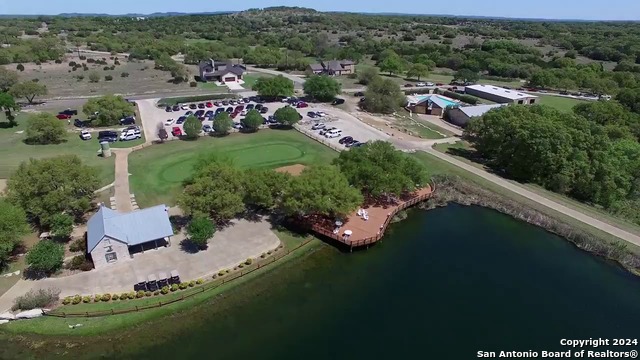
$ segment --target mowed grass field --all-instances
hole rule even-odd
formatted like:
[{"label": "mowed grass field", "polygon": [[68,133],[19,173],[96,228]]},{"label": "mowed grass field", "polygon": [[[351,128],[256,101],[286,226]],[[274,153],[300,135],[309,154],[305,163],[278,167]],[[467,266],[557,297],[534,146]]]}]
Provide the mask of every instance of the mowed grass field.
[{"label": "mowed grass field", "polygon": [[84,163],[98,168],[100,172],[101,185],[106,185],[114,181],[114,158],[103,158],[98,156],[97,152],[100,146],[95,138],[87,141],[81,140],[78,133],[69,133],[66,142],[60,144],[50,145],[29,145],[24,143],[27,114],[23,113],[18,114],[17,118],[18,126],[11,128],[4,127],[7,123],[3,112],[0,116],[0,178],[7,178],[17,169],[21,162],[29,160],[30,158],[39,159],[61,155],[72,154],[76,155],[82,159]]},{"label": "mowed grass field", "polygon": [[572,112],[573,107],[579,104],[589,102],[585,100],[580,100],[571,98],[539,94],[534,94],[540,98],[540,104],[545,105],[552,107],[560,111],[567,112]]},{"label": "mowed grass field", "polygon": [[237,167],[244,168],[264,168],[271,169],[294,164],[302,164],[306,165],[328,163],[337,156],[336,152],[308,138],[294,130],[261,130],[256,134],[233,134],[223,138],[205,137],[195,141],[171,141],[164,144],[157,145],[132,153],[129,157],[129,167],[131,192],[135,194],[137,202],[142,208],[162,203],[173,205],[183,186],[183,182],[191,176],[194,164],[203,156],[215,154],[230,158]]},{"label": "mowed grass field", "polygon": [[250,90],[251,90],[256,81],[260,78],[266,78],[273,77],[273,76],[269,74],[259,73],[248,73],[243,76],[244,84],[242,85],[245,89]]}]

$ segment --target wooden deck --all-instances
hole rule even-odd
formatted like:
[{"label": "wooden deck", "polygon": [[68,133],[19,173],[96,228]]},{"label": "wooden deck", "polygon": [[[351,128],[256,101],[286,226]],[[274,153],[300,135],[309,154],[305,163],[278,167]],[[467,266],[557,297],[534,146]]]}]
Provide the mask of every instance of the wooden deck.
[{"label": "wooden deck", "polygon": [[[337,233],[334,233],[336,227],[333,221],[326,219],[318,219],[312,224],[311,229],[315,232],[338,241],[352,248],[371,244],[377,242],[382,238],[387,227],[397,212],[412,206],[429,198],[432,193],[432,188],[429,186],[419,190],[397,203],[383,206],[377,205],[375,206],[363,207],[368,213],[368,220],[365,220],[355,212],[348,217]],[[343,235],[346,230],[351,230],[352,234],[347,237]]]}]

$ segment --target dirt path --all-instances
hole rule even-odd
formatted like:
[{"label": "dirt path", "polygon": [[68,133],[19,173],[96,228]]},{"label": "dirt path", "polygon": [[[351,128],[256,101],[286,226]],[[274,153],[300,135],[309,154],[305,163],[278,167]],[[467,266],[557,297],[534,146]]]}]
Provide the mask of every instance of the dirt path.
[{"label": "dirt path", "polygon": [[116,206],[118,211],[123,212],[129,212],[134,210],[131,202],[129,186],[128,159],[128,155],[132,152],[131,148],[123,148],[121,149],[112,149],[112,152],[115,156],[115,182],[114,182]]}]

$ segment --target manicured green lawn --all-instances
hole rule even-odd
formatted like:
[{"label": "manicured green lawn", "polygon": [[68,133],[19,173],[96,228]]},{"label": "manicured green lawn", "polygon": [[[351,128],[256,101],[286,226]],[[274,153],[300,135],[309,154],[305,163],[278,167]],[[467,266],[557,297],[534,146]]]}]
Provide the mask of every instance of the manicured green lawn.
[{"label": "manicured green lawn", "polygon": [[271,77],[273,76],[269,74],[259,73],[248,73],[243,76],[244,83],[242,86],[246,89],[251,90],[257,79],[264,77]]},{"label": "manicured green lawn", "polygon": [[[100,171],[101,184],[106,185],[114,181],[114,162],[113,157],[105,159],[97,155],[97,151],[101,147],[95,139],[84,141],[80,139],[79,134],[75,133],[69,133],[67,141],[63,143],[54,145],[28,145],[24,143],[25,134],[24,134],[27,115],[25,113],[21,113],[17,116],[18,126],[11,128],[0,127],[0,178],[7,178],[16,170],[20,163],[31,158],[39,159],[49,157],[66,154],[74,154],[81,158],[86,164],[97,167]],[[3,113],[0,117],[0,124],[7,124]],[[128,145],[132,145],[130,141]]]},{"label": "manicured green lawn", "polygon": [[171,141],[164,144],[157,145],[132,153],[129,158],[130,185],[138,203],[143,207],[163,203],[174,205],[176,196],[182,191],[182,183],[191,175],[193,167],[198,158],[211,154],[217,154],[231,158],[236,166],[243,168],[275,168],[288,165],[327,163],[337,156],[337,153],[293,130],[262,130],[254,134],[233,134],[223,138],[205,137],[195,141]]},{"label": "manicured green lawn", "polygon": [[536,94],[540,99],[540,104],[549,106],[561,111],[566,112],[571,112],[574,106],[588,101],[556,96],[548,95]]},{"label": "manicured green lawn", "polygon": [[213,82],[209,82],[203,83],[204,82],[199,82],[198,85],[198,87],[204,89],[218,91],[216,90],[226,91],[229,89],[225,86],[224,85],[220,86]]}]

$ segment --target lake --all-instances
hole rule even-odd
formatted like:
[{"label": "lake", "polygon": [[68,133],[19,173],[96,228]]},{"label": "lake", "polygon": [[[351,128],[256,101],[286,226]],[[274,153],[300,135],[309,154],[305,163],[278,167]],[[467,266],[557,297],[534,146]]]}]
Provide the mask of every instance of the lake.
[{"label": "lake", "polygon": [[566,241],[543,230],[491,210],[455,205],[431,211],[413,210],[405,221],[391,226],[382,243],[364,251],[344,253],[328,245],[308,257],[287,264],[247,285],[229,292],[224,300],[218,300],[197,310],[183,321],[190,323],[188,331],[158,331],[154,341],[145,336],[146,346],[134,349],[127,345],[117,346],[118,358],[155,359],[240,359],[254,357],[265,359],[339,359],[406,358],[463,359],[475,358],[477,351],[516,351],[569,350],[559,344],[561,339],[616,338],[637,338],[640,321],[640,280],[613,264],[579,250]]},{"label": "lake", "polygon": [[289,262],[200,306],[147,325],[121,331],[118,341],[109,340],[108,335],[100,339],[83,339],[83,346],[68,350],[71,358],[136,359],[312,359],[472,359],[480,351],[567,351],[568,347],[560,345],[561,339],[633,338],[639,334],[640,314],[640,280],[614,264],[579,250],[568,242],[539,228],[488,209],[454,205],[430,211],[412,210],[407,219],[390,227],[382,243],[365,250],[348,253],[326,245],[309,255]]}]

